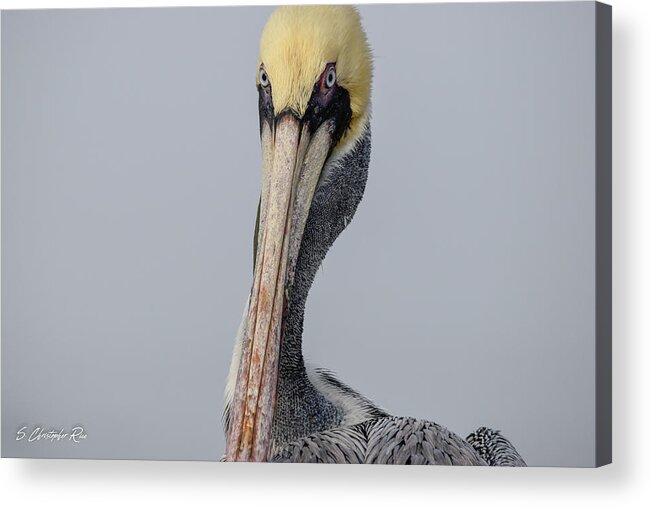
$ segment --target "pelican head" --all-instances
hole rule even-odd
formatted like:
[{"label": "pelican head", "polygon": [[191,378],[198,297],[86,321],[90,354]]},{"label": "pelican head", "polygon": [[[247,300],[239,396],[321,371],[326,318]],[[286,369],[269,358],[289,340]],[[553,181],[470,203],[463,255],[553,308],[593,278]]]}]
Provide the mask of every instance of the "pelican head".
[{"label": "pelican head", "polygon": [[275,408],[279,358],[285,308],[294,280],[296,263],[313,197],[328,164],[345,154],[363,132],[369,115],[372,66],[370,52],[358,12],[351,6],[293,6],[280,8],[273,13],[263,31],[256,77],[259,100],[260,134],[262,153],[262,185],[254,245],[255,268],[247,313],[236,381],[232,400],[226,452],[227,461],[267,461],[271,442],[271,429]]}]

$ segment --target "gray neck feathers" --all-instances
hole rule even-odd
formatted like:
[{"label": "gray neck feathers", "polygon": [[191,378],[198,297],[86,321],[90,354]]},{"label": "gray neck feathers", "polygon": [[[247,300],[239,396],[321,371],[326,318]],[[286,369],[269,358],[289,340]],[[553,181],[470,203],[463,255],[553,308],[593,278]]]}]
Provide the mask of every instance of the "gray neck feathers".
[{"label": "gray neck feathers", "polygon": [[362,198],[367,180],[371,142],[370,127],[368,126],[354,147],[331,167],[319,183],[312,202],[297,260],[293,287],[290,292],[285,316],[279,368],[277,411],[274,420],[273,438],[275,446],[314,432],[337,426],[341,421],[342,414],[318,392],[308,379],[302,353],[302,340],[304,313],[307,296],[318,269],[332,244],[351,221]]}]

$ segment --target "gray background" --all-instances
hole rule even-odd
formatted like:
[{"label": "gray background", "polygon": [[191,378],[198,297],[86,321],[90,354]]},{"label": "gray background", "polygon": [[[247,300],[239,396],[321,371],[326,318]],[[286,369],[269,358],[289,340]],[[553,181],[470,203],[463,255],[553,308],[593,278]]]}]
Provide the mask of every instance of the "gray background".
[{"label": "gray background", "polygon": [[[2,12],[2,456],[16,456],[218,460],[224,448],[221,425],[222,393],[233,341],[250,283],[252,231],[259,187],[259,151],[255,78],[258,38],[271,8],[223,8]],[[594,3],[367,6],[360,8],[375,58],[372,161],[366,194],[355,219],[326,258],[309,299],[305,329],[305,353],[310,362],[333,369],[346,381],[393,413],[432,419],[463,435],[483,424],[502,429],[531,465],[590,465],[594,463],[595,182]],[[18,427],[40,425],[50,428],[83,425],[90,437],[81,444],[14,441]]]}]

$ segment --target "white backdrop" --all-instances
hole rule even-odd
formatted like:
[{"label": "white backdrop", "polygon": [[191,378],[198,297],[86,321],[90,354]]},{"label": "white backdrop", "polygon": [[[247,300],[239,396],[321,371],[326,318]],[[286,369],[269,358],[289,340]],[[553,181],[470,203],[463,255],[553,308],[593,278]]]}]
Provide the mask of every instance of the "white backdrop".
[{"label": "white backdrop", "polygon": [[[247,500],[282,505],[293,504],[328,505],[355,502],[393,504],[415,501],[425,503],[480,503],[484,505],[546,505],[550,503],[604,505],[639,503],[651,499],[649,454],[651,445],[646,435],[650,422],[650,374],[646,362],[651,355],[651,322],[647,316],[651,297],[651,273],[645,260],[651,258],[650,156],[647,149],[650,111],[648,98],[643,91],[651,88],[649,63],[651,44],[648,28],[651,10],[647,0],[613,0],[613,80],[614,88],[613,232],[614,452],[614,464],[598,470],[582,469],[461,469],[445,468],[260,466],[244,464],[104,461],[6,460],[0,461],[1,501],[3,505],[86,505],[89,500],[98,505],[139,505],[220,504],[230,501],[247,504]],[[135,2],[85,1],[2,1],[1,8],[183,5],[180,1],[139,1]],[[247,2],[214,2],[194,0],[187,5],[243,4]],[[256,4],[275,3],[258,0]]]}]

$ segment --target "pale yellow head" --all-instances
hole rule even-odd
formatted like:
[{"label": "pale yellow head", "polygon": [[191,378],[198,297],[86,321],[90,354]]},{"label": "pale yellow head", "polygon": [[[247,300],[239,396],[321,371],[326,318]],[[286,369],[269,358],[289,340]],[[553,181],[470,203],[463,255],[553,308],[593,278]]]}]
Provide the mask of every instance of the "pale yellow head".
[{"label": "pale yellow head", "polygon": [[277,9],[266,24],[260,42],[260,64],[264,65],[272,86],[274,110],[278,113],[286,109],[292,109],[300,116],[304,115],[315,85],[328,63],[336,63],[337,84],[349,92],[352,115],[348,133],[345,137],[355,139],[360,133],[368,117],[369,112],[372,72],[371,54],[358,12],[352,6],[288,6]]}]

